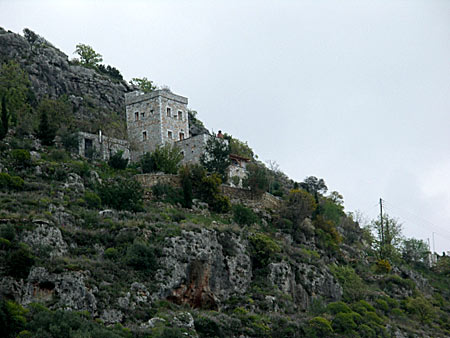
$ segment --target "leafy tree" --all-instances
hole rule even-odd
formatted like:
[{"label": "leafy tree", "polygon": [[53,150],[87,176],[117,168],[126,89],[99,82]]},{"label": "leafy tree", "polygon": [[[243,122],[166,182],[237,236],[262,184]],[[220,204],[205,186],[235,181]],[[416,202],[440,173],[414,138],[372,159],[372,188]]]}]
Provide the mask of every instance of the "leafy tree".
[{"label": "leafy tree", "polygon": [[266,267],[274,258],[277,253],[281,252],[281,247],[270,237],[262,233],[256,233],[249,236],[250,250],[253,265],[255,269],[260,269]]},{"label": "leafy tree", "polygon": [[421,323],[430,323],[436,316],[436,312],[433,306],[427,299],[422,296],[417,296],[419,297],[409,299],[406,306],[408,311],[413,314],[419,319]]},{"label": "leafy tree", "polygon": [[2,97],[1,104],[0,131],[0,140],[4,138],[7,134],[9,127],[9,114],[6,107],[6,98],[4,94]]},{"label": "leafy tree", "polygon": [[439,259],[436,264],[433,268],[433,270],[442,275],[446,275],[449,276],[450,274],[450,257],[448,256],[444,256]]},{"label": "leafy tree", "polygon": [[99,64],[97,67],[98,71],[102,73],[107,75],[116,80],[123,80],[123,77],[118,69],[109,65],[105,67],[103,64]]},{"label": "leafy tree", "polygon": [[401,243],[403,239],[402,234],[402,224],[398,222],[398,220],[391,218],[388,214],[384,214],[381,219],[373,220],[371,226],[376,236],[373,246],[376,251],[381,259],[387,259],[393,261],[398,260],[400,256]]},{"label": "leafy tree", "polygon": [[267,175],[266,169],[262,166],[255,163],[249,163],[247,166],[247,176],[243,180],[243,186],[250,188],[253,194],[258,196],[263,194],[264,192],[268,190],[269,186],[269,181]]},{"label": "leafy tree", "polygon": [[207,142],[206,146],[205,151],[202,155],[200,160],[202,164],[208,172],[212,173],[216,173],[221,176],[222,182],[227,182],[227,170],[231,163],[229,156],[230,154],[230,148],[226,141],[222,139],[214,137],[210,137]]},{"label": "leafy tree", "polygon": [[323,179],[318,179],[317,177],[313,176],[308,176],[304,181],[300,183],[300,187],[310,193],[315,195],[320,194],[326,193],[328,189]]},{"label": "leafy tree", "polygon": [[427,259],[430,253],[428,246],[423,240],[419,240],[414,238],[410,238],[404,240],[401,247],[402,258],[408,263],[423,263],[427,262]]},{"label": "leafy tree", "polygon": [[149,93],[157,89],[156,88],[156,87],[151,80],[149,80],[145,77],[141,78],[134,78],[130,81],[131,85],[133,85],[139,88],[139,90],[145,93]]},{"label": "leafy tree", "polygon": [[80,44],[82,43],[76,45],[76,49],[74,53],[76,53],[79,55],[81,64],[87,67],[93,67],[97,65],[99,63],[103,61],[102,55],[94,51],[94,50],[91,46],[84,44]]},{"label": "leafy tree", "polygon": [[336,203],[332,198],[328,197],[324,197],[320,199],[319,204],[318,213],[328,220],[332,221],[335,225],[339,225],[341,218],[346,216],[345,215],[344,208],[342,204]]},{"label": "leafy tree", "polygon": [[247,142],[243,142],[238,139],[237,139],[226,133],[224,135],[224,139],[228,140],[230,148],[230,153],[236,155],[237,155],[248,158],[249,159],[254,159],[254,153],[252,149],[248,146]]},{"label": "leafy tree", "polygon": [[290,191],[290,192],[283,204],[280,213],[282,217],[287,219],[297,225],[301,223],[306,217],[310,217],[316,209],[317,205],[312,195],[304,190],[295,189]]}]

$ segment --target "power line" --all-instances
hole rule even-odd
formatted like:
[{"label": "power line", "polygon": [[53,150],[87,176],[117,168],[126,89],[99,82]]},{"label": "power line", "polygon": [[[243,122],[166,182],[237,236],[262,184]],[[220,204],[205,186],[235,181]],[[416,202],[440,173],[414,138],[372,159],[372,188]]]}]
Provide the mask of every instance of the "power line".
[{"label": "power line", "polygon": [[416,219],[419,219],[426,223],[433,226],[435,228],[439,229],[440,231],[448,233],[447,237],[448,236],[450,236],[450,232],[442,227],[437,225],[429,220],[424,218],[409,211],[404,208],[399,207],[395,205],[391,202],[389,202],[385,200],[382,201],[387,202],[388,206],[391,208],[403,210],[403,212],[405,212],[409,214],[410,216],[414,217],[414,222],[416,222]]}]

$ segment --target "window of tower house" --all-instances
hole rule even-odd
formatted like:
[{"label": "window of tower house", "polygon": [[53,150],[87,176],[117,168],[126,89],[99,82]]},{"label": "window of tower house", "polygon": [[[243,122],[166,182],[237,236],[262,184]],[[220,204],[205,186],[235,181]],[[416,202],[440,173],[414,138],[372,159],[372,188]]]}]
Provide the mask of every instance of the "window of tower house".
[{"label": "window of tower house", "polygon": [[143,137],[143,141],[146,141],[147,139],[147,133],[145,130],[142,135]]},{"label": "window of tower house", "polygon": [[171,108],[169,107],[166,108],[167,117],[171,117]]},{"label": "window of tower house", "polygon": [[139,112],[135,112],[135,121],[138,121],[139,119]]},{"label": "window of tower house", "polygon": [[145,116],[145,112],[141,112],[141,118],[142,120]]},{"label": "window of tower house", "polygon": [[178,111],[178,120],[182,120],[183,118],[183,112],[182,111]]},{"label": "window of tower house", "polygon": [[184,134],[185,133],[181,132],[179,134],[179,140],[184,140]]},{"label": "window of tower house", "polygon": [[173,134],[172,131],[168,130],[167,135],[168,135],[168,139],[172,139],[173,138]]}]

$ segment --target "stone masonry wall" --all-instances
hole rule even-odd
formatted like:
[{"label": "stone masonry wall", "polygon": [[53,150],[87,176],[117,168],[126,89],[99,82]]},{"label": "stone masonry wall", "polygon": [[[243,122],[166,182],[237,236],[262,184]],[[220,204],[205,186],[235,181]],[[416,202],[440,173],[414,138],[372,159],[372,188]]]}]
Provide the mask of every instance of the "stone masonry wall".
[{"label": "stone masonry wall", "polygon": [[[274,209],[280,206],[281,202],[278,198],[268,193],[265,193],[261,196],[254,196],[250,190],[231,187],[222,184],[221,191],[225,196],[228,196],[233,203],[240,203],[255,208]],[[159,173],[153,174],[140,174],[135,176],[138,182],[140,182],[144,189],[145,194],[148,198],[151,193],[151,188],[158,183],[169,185],[176,188],[181,188],[181,179],[178,175],[174,175]]]},{"label": "stone masonry wall", "polygon": [[109,137],[102,135],[100,143],[100,137],[98,134],[94,134],[83,132],[77,132],[78,142],[78,154],[85,157],[86,155],[86,140],[91,140],[92,144],[93,150],[92,154],[106,161],[109,160],[110,156],[113,155],[119,151],[123,151],[122,157],[128,159],[130,158],[130,152],[129,145],[127,141]]},{"label": "stone masonry wall", "polygon": [[181,188],[181,178],[177,175],[166,174],[160,173],[155,173],[153,174],[139,174],[135,176],[137,181],[143,186],[144,190],[151,190],[151,187],[159,183],[162,184],[166,184],[177,188]]},{"label": "stone masonry wall", "polygon": [[180,147],[183,153],[184,157],[182,161],[183,164],[192,163],[200,163],[200,156],[204,153],[207,141],[211,136],[207,134],[201,134],[196,136],[185,139],[186,140],[181,140],[175,143],[179,147]]}]

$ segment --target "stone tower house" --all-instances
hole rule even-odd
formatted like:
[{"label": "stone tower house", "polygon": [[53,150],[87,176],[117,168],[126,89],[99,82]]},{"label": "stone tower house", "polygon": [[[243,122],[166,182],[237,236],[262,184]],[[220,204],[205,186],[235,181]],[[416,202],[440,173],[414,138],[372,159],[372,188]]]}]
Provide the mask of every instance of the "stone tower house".
[{"label": "stone tower house", "polygon": [[189,132],[188,109],[187,110],[188,99],[165,90],[158,90],[150,93],[134,92],[125,94],[127,132],[131,150],[131,160],[136,161],[141,156],[147,152],[152,152],[158,145],[162,145],[169,142],[174,143],[189,137]]}]

